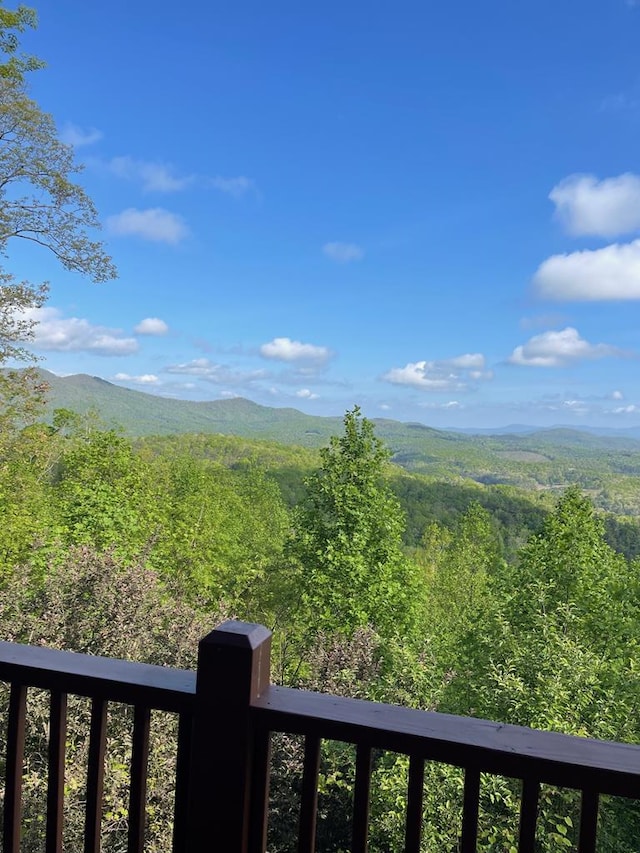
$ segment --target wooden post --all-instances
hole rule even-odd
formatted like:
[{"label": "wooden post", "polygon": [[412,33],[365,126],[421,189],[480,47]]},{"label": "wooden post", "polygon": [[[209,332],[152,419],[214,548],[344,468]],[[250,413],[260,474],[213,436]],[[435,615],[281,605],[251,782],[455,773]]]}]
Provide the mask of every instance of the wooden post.
[{"label": "wooden post", "polygon": [[270,684],[270,656],[271,632],[263,626],[239,621],[227,621],[201,640],[199,647],[189,790],[187,853],[211,853],[223,850],[227,853],[247,853],[251,849],[264,849],[264,828],[266,815],[262,815],[262,828],[249,826],[251,791],[255,800],[266,799],[268,780],[268,762],[264,758],[264,744],[257,744],[249,710],[251,702],[261,695]]}]

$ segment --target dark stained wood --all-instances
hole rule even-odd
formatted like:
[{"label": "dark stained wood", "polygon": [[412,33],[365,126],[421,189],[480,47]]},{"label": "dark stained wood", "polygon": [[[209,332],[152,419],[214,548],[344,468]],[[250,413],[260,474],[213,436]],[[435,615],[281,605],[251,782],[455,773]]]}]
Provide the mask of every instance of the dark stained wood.
[{"label": "dark stained wood", "polygon": [[62,853],[65,764],[66,729],[67,709],[67,695],[58,691],[52,691],[50,698],[48,761],[47,814],[45,853]]},{"label": "dark stained wood", "polygon": [[467,768],[465,773],[462,826],[461,853],[476,853],[478,826],[480,783],[480,771],[476,768]]},{"label": "dark stained wood", "polygon": [[519,837],[518,853],[535,853],[535,844],[537,820],[540,786],[535,780],[525,779],[523,785],[520,814]]},{"label": "dark stained wood", "polygon": [[593,790],[584,790],[582,794],[581,803],[581,811],[579,837],[578,849],[578,853],[595,853],[596,847],[597,824],[598,818],[599,797],[597,792]]},{"label": "dark stained wood", "polygon": [[[188,830],[188,853],[210,853],[212,839],[224,839],[226,853],[247,853],[250,834],[249,826],[251,779],[254,763],[254,744],[256,732],[250,708],[252,704],[269,685],[271,632],[262,626],[240,622],[228,622],[202,639],[199,646],[189,793]],[[263,738],[269,729],[260,728]]]},{"label": "dark stained wood", "polygon": [[173,834],[173,853],[186,853],[187,847],[187,825],[189,801],[189,782],[192,741],[193,718],[191,713],[184,712],[179,719],[176,765],[176,773]]},{"label": "dark stained wood", "polygon": [[5,778],[4,817],[3,853],[19,853],[20,849],[21,825],[21,800],[24,754],[26,704],[26,687],[22,684],[11,684],[7,733],[6,765]]},{"label": "dark stained wood", "polygon": [[196,677],[194,672],[121,660],[4,642],[0,642],[0,681],[20,682],[29,686],[134,705],[141,704],[163,711],[180,712],[192,706]]},{"label": "dark stained wood", "polygon": [[252,702],[257,721],[265,728],[355,743],[366,741],[370,746],[464,767],[475,765],[483,771],[515,778],[533,778],[541,782],[572,788],[592,787],[601,793],[636,798],[640,796],[640,746],[601,741],[492,722],[474,718],[465,718],[280,687],[271,686]]},{"label": "dark stained wood", "polygon": [[424,761],[419,757],[411,756],[409,766],[406,819],[405,838],[405,853],[420,853],[422,831],[424,784]]},{"label": "dark stained wood", "polygon": [[367,853],[368,845],[368,829],[370,802],[370,793],[372,758],[372,751],[367,745],[359,743],[356,749],[356,772],[354,794],[352,839],[352,853]]},{"label": "dark stained wood", "polygon": [[267,840],[270,772],[271,742],[271,733],[263,731],[259,731],[253,734],[253,751],[250,784],[249,830],[248,849],[251,853],[265,853]]},{"label": "dark stained wood", "polygon": [[321,741],[317,736],[310,735],[305,738],[305,748],[301,796],[299,836],[298,834],[298,853],[315,853],[316,841],[317,810],[318,792],[318,779],[320,763]]},{"label": "dark stained wood", "polygon": [[104,768],[104,761],[106,741],[106,725],[107,703],[100,699],[94,699],[92,703],[87,780],[86,795],[84,848],[84,853],[100,853]]},{"label": "dark stained wood", "polygon": [[150,723],[150,708],[142,706],[136,706],[134,710],[134,724],[132,742],[132,751],[129,808],[128,842],[127,853],[143,853],[146,816],[146,800]]}]

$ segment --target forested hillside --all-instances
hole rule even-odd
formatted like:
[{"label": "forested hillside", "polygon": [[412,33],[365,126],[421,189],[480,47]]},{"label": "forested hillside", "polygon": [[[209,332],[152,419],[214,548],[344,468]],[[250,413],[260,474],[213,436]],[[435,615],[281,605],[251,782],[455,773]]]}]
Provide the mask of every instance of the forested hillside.
[{"label": "forested hillside", "polygon": [[[1,624],[6,638],[183,665],[193,660],[197,634],[226,614],[267,624],[275,630],[274,678],[282,683],[603,738],[637,742],[640,738],[635,711],[640,641],[638,563],[607,545],[605,520],[576,486],[554,499],[547,493],[522,493],[511,487],[439,482],[403,471],[389,462],[390,452],[356,408],[345,416],[343,430],[319,451],[226,436],[189,435],[131,440],[68,411],[57,412],[53,425],[35,424],[20,431],[4,449],[0,477]],[[320,837],[327,851],[348,846],[352,757],[336,746],[324,756]],[[425,851],[455,850],[462,789],[457,771],[432,767],[430,771],[425,817]],[[408,770],[401,759],[381,755],[376,765],[372,850],[400,849],[404,812],[397,806]],[[482,850],[506,850],[514,838],[519,791],[510,782],[494,779],[483,793]],[[299,759],[297,743],[284,741],[274,755],[276,810],[283,818],[271,828],[270,850],[289,851],[292,787]],[[543,797],[540,850],[570,849],[577,804],[551,789]],[[635,851],[637,810],[618,803],[603,807],[604,851]],[[126,752],[127,721],[120,721],[109,772],[108,802],[126,802],[116,766]],[[161,792],[168,756],[160,750],[152,762],[152,790],[158,790],[158,816],[168,813]],[[27,778],[28,807],[37,810],[38,763],[34,755]],[[159,818],[149,824],[151,849],[162,849],[167,825]],[[118,850],[118,827],[127,818],[114,809],[106,819],[113,850]],[[85,748],[80,717],[73,731],[79,762]],[[68,834],[79,831],[71,804]],[[80,766],[72,762],[69,771],[72,787]]]},{"label": "forested hillside", "polygon": [[[620,516],[640,516],[640,441],[630,436],[606,436],[566,429],[532,430],[510,434],[482,435],[437,430],[418,423],[403,423],[387,419],[376,419],[376,431],[391,451],[393,462],[406,470],[442,482],[513,486],[530,492],[547,491],[557,496],[568,484],[576,484],[589,493],[596,506]],[[44,371],[38,371],[39,380],[47,387],[47,416],[50,423],[57,408],[67,408],[84,415],[93,415],[106,427],[115,429],[133,438],[167,436],[196,433],[204,435],[228,435],[314,449],[322,447],[340,428],[340,419],[306,415],[294,409],[261,406],[241,398],[200,403],[164,398],[122,388],[94,377],[79,375],[61,378]]]}]

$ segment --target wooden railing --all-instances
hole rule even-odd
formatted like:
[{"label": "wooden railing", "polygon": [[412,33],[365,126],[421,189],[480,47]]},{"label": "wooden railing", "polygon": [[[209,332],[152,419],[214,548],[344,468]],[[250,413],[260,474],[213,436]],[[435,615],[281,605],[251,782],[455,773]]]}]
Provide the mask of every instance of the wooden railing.
[{"label": "wooden railing", "polygon": [[51,691],[46,838],[46,853],[61,852],[66,697],[69,693],[92,698],[84,851],[100,850],[106,706],[111,701],[135,707],[129,809],[128,850],[137,853],[144,849],[146,773],[150,713],[154,708],[180,715],[173,851],[193,853],[264,853],[268,820],[271,734],[278,731],[305,737],[297,850],[312,853],[315,849],[320,751],[323,739],[354,744],[356,752],[351,849],[356,853],[367,851],[372,758],[375,749],[409,756],[404,850],[421,851],[425,762],[432,761],[462,767],[465,776],[459,849],[464,853],[476,851],[481,774],[486,773],[522,780],[518,852],[535,851],[540,785],[547,784],[581,791],[581,814],[577,845],[578,853],[592,853],[596,848],[599,797],[603,794],[640,800],[640,748],[512,726],[278,687],[269,683],[270,632],[262,626],[229,621],[200,641],[197,673],[5,643],[0,643],[0,679],[11,683],[6,759],[3,851],[19,853],[26,690],[33,686]]},{"label": "wooden railing", "polygon": [[177,853],[186,852],[186,818],[188,798],[188,782],[196,676],[194,672],[0,641],[0,681],[10,682],[11,687],[8,710],[3,817],[3,853],[20,853],[21,800],[27,697],[27,688],[40,688],[50,692],[46,832],[46,853],[62,853],[67,695],[73,695],[91,698],[91,714],[85,806],[84,837],[84,853],[98,853],[100,848],[107,709],[108,703],[125,704],[134,707],[134,717],[128,815],[128,850],[137,853],[144,848],[147,765],[151,710],[158,710],[177,714],[179,718],[177,746],[173,849]]}]

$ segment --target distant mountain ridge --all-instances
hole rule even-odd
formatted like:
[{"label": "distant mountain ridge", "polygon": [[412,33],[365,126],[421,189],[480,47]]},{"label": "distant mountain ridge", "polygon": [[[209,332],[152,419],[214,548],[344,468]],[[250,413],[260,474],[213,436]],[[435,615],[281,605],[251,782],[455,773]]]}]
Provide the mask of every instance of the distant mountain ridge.
[{"label": "distant mountain ridge", "polygon": [[60,377],[41,369],[42,378],[49,386],[47,409],[49,416],[56,408],[67,408],[84,415],[94,409],[106,426],[122,429],[126,434],[134,437],[196,432],[229,434],[286,441],[282,436],[293,432],[301,438],[300,443],[314,446],[321,442],[315,439],[304,441],[306,432],[313,436],[319,433],[323,439],[341,429],[341,418],[321,418],[305,414],[293,408],[270,408],[240,397],[214,401],[191,401],[162,397],[144,392],[120,387],[100,378],[82,374]]},{"label": "distant mountain ridge", "polygon": [[511,424],[501,427],[490,428],[452,427],[446,427],[446,431],[458,432],[470,435],[481,435],[492,436],[518,434],[522,435],[566,431],[573,433],[583,433],[606,437],[630,438],[640,440],[640,426],[636,426],[624,428],[600,427],[586,425],[581,426],[562,424],[555,424],[549,427],[518,424]]},{"label": "distant mountain ridge", "polygon": [[[393,462],[411,472],[428,476],[433,481],[447,482],[472,481],[482,485],[513,486],[530,490],[556,491],[573,482],[588,490],[603,508],[614,507],[616,512],[640,513],[640,441],[628,432],[621,436],[601,435],[565,427],[546,429],[519,427],[512,432],[439,430],[420,423],[405,423],[384,418],[374,420],[377,434],[390,449]],[[342,433],[342,417],[324,417],[309,415],[292,408],[272,408],[241,398],[202,402],[166,398],[117,386],[103,379],[82,374],[62,378],[41,370],[42,378],[50,387],[47,416],[51,418],[55,408],[67,408],[82,414],[94,409],[105,426],[119,429],[134,439],[152,436],[166,437],[178,434],[214,434],[316,449],[326,445],[330,437]]]},{"label": "distant mountain ridge", "polygon": [[[290,407],[279,408],[264,406],[242,397],[211,401],[191,401],[165,397],[121,387],[98,377],[80,374],[61,377],[42,369],[41,376],[50,386],[48,409],[68,408],[83,414],[95,408],[107,424],[119,427],[132,436],[193,432],[215,432],[245,434],[245,430],[256,436],[258,432],[276,433],[288,424],[304,435],[317,433],[320,439],[333,434],[341,427],[342,417],[311,416]],[[402,430],[443,435],[498,437],[513,435],[555,438],[583,443],[585,436],[628,439],[640,441],[640,426],[620,430],[560,425],[541,427],[519,424],[493,428],[457,428],[437,429],[420,423],[395,421],[391,419],[374,419],[381,436]],[[301,443],[317,444],[313,439]]]}]

